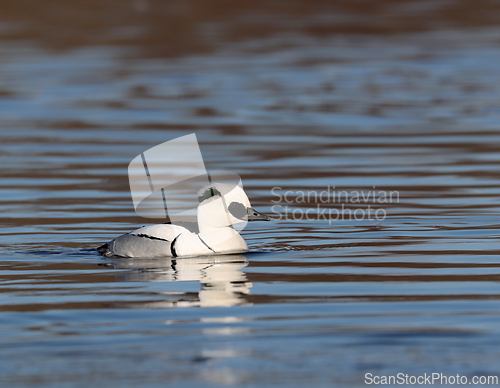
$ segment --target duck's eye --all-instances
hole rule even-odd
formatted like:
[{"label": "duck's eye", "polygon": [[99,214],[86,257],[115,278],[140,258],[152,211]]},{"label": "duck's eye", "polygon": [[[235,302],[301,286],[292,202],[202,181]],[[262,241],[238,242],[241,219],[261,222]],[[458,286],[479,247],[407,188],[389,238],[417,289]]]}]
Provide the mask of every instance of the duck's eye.
[{"label": "duck's eye", "polygon": [[237,202],[231,202],[231,203],[228,207],[229,212],[236,218],[240,219],[244,219],[247,215],[247,210],[245,206],[241,203]]}]

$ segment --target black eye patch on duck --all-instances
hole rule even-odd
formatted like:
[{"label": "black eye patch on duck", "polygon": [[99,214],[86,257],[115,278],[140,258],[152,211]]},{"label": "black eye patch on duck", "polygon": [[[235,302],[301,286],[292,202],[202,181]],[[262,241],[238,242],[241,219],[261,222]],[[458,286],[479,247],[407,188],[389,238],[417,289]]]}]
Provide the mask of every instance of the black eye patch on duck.
[{"label": "black eye patch on duck", "polygon": [[244,220],[247,215],[247,209],[242,203],[236,202],[231,202],[231,203],[228,207],[229,212],[236,218],[243,220]]},{"label": "black eye patch on duck", "polygon": [[215,196],[218,195],[218,196],[222,196],[220,192],[217,189],[213,187],[208,187],[203,193],[198,196],[199,203],[201,203],[205,200]]}]

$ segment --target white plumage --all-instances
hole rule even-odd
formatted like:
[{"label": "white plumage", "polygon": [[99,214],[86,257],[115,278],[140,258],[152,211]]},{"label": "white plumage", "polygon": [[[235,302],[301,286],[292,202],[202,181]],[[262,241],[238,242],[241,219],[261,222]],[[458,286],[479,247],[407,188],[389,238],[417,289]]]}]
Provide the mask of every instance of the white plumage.
[{"label": "white plumage", "polygon": [[233,226],[249,221],[264,220],[271,220],[269,217],[254,210],[245,192],[240,186],[223,183],[215,183],[210,186],[204,187],[198,194],[200,203],[197,210],[197,224],[188,227],[172,224],[161,224],[146,226],[118,237],[98,248],[99,252],[106,256],[135,257],[182,257],[204,255],[241,253],[248,250],[247,244]]}]

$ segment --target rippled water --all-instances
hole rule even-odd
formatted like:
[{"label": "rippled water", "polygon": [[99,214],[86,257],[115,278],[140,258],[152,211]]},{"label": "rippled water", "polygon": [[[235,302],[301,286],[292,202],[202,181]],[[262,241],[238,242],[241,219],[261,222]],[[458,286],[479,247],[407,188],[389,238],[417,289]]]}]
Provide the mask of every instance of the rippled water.
[{"label": "rippled water", "polygon": [[[499,165],[499,30],[487,29],[422,32],[393,35],[280,34],[226,43],[212,52],[165,58],[136,56],[133,48],[88,46],[55,53],[27,42],[0,41],[0,164],[0,344],[0,381],[3,386],[105,387],[200,386],[305,386],[362,385],[365,372],[381,375],[434,373],[497,376],[500,357],[500,264],[498,258],[500,200]],[[92,249],[116,236],[148,222],[135,215],[129,193],[127,165],[137,154],[161,142],[196,132],[207,168],[237,171],[255,208],[274,216],[273,223],[252,223],[242,232],[252,251],[244,255],[171,260],[105,259]],[[340,209],[343,204],[299,199],[301,192],[327,190],[328,186],[349,192],[398,191],[399,201],[372,205],[387,212],[386,220],[325,219],[316,211]],[[309,221],[292,218],[313,208]],[[284,219],[279,206],[289,205],[289,219]],[[276,203],[288,190],[291,203]],[[366,209],[367,204],[351,204],[347,207]]]}]

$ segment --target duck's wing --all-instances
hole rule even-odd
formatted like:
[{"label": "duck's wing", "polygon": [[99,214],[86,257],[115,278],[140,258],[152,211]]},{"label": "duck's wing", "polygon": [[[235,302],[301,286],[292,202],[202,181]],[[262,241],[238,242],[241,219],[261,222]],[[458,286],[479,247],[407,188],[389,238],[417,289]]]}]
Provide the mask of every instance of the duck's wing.
[{"label": "duck's wing", "polygon": [[131,232],[118,237],[97,249],[102,254],[106,256],[116,256],[133,258],[134,257],[158,257],[175,256],[175,251],[172,244],[179,235],[183,233],[189,233],[191,232],[187,229],[177,225],[162,224],[143,227]]},{"label": "duck's wing", "polygon": [[149,238],[153,238],[165,240],[169,241],[173,241],[179,234],[184,233],[191,233],[188,229],[182,226],[171,224],[158,224],[154,225],[151,225],[140,228],[130,233],[130,234],[138,236],[143,236]]}]

